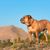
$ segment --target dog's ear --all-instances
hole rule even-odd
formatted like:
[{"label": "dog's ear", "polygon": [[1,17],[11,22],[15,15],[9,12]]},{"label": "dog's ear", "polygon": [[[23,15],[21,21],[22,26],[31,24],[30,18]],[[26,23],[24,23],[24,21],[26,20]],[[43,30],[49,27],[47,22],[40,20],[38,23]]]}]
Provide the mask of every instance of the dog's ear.
[{"label": "dog's ear", "polygon": [[29,16],[30,19],[32,19],[32,16]]},{"label": "dog's ear", "polygon": [[30,15],[26,15],[30,18],[28,19],[32,19],[32,16]]}]

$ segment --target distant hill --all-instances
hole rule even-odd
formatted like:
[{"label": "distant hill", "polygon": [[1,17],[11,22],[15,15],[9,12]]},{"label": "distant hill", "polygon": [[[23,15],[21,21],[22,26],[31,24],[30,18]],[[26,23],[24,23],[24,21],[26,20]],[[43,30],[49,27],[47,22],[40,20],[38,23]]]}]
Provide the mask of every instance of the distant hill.
[{"label": "distant hill", "polygon": [[23,30],[20,28],[16,27],[12,25],[10,26],[6,26],[0,27],[0,40],[13,39],[15,39],[19,37],[24,40],[25,39],[27,38],[27,33]]}]

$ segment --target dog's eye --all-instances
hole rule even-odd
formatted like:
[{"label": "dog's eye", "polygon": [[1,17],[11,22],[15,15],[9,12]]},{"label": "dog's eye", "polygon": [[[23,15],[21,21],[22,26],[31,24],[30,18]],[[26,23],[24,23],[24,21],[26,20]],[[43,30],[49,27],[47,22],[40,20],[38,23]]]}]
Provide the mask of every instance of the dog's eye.
[{"label": "dog's eye", "polygon": [[25,19],[25,18],[26,17],[22,18]]}]

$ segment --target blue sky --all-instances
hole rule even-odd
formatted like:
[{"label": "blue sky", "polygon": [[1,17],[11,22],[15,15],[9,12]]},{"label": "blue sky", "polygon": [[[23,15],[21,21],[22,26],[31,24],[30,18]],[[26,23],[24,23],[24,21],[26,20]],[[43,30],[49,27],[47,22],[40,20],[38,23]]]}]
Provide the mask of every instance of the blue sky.
[{"label": "blue sky", "polygon": [[17,26],[25,30],[26,31],[27,31],[27,27],[24,25],[20,23],[20,19],[25,15],[32,15],[33,17],[34,18],[38,20],[42,19],[46,19],[50,21],[50,0],[0,0],[0,26],[13,25]]}]

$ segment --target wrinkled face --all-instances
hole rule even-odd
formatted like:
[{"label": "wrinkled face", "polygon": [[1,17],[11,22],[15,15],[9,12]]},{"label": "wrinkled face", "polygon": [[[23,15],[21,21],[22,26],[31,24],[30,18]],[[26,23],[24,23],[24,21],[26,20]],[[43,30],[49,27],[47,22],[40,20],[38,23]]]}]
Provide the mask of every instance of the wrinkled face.
[{"label": "wrinkled face", "polygon": [[30,19],[31,19],[33,18],[29,15],[25,16],[24,17],[20,19],[21,23],[28,25],[30,24]]}]

